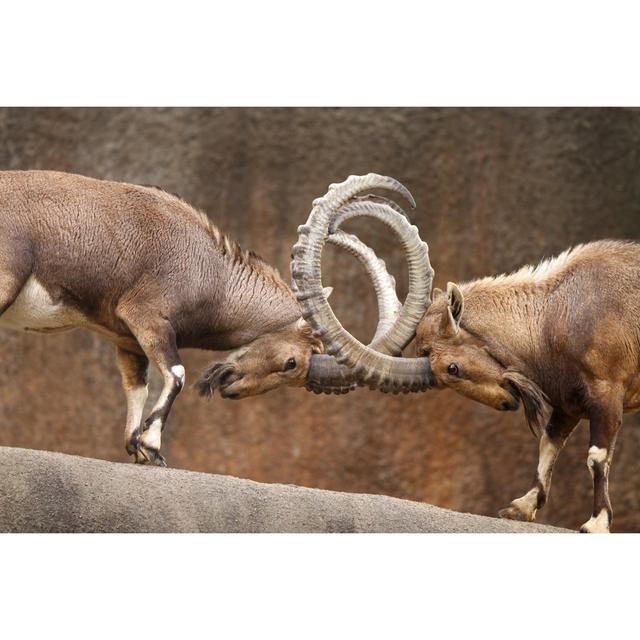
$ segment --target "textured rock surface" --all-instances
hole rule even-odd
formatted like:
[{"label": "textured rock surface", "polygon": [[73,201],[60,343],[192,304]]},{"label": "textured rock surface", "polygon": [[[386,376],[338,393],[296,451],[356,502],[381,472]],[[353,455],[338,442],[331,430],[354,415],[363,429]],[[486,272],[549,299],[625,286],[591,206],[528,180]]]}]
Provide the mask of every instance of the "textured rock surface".
[{"label": "textured rock surface", "polygon": [[[351,173],[382,172],[401,179],[414,193],[419,207],[411,214],[429,245],[438,285],[515,268],[584,241],[606,237],[640,238],[640,110],[630,109],[0,109],[0,168],[51,168],[135,182],[159,184],[203,208],[218,225],[287,273],[290,248],[296,238],[296,226],[307,218],[312,199]],[[501,414],[445,391],[409,397],[390,397],[363,390],[344,397],[318,397],[294,388],[235,403],[215,398],[207,404],[188,388],[179,398],[164,436],[164,451],[170,466],[348,492],[378,493],[427,502],[461,511],[493,515],[528,488],[536,465],[536,446],[520,414]],[[0,333],[0,444],[53,450],[124,462],[122,441],[125,407],[111,345],[98,336],[80,331],[55,337]],[[539,515],[542,521],[576,529],[591,511],[590,479],[585,465],[589,430],[580,426],[555,470],[550,503]],[[325,255],[327,284],[336,287],[331,301],[348,328],[365,339],[373,333],[375,313],[374,296],[357,262],[329,248]],[[640,530],[640,421],[627,415],[610,476],[615,531]],[[406,267],[384,227],[351,225],[377,249],[405,291]],[[188,383],[212,357],[206,353],[185,352]]]},{"label": "textured rock surface", "polygon": [[529,532],[563,532],[556,528],[458,513],[428,505],[383,496],[342,493],[275,484],[271,485],[225,476],[101,461],[55,453],[0,447],[0,532],[336,532]]}]

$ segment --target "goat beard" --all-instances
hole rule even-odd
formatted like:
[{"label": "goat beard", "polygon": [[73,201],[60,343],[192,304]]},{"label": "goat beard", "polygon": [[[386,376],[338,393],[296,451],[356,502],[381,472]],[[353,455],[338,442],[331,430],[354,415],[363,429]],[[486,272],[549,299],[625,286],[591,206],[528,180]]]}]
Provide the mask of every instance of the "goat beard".
[{"label": "goat beard", "polygon": [[525,415],[529,428],[536,438],[540,438],[551,414],[551,407],[548,398],[544,392],[536,383],[517,371],[512,369],[507,369],[504,375],[504,379],[510,383],[522,401]]}]

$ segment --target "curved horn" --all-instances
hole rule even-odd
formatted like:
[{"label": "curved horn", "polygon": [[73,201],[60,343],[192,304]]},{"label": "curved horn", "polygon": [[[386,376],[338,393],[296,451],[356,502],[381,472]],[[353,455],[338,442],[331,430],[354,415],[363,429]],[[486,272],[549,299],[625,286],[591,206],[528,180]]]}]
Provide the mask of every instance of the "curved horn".
[{"label": "curved horn", "polygon": [[[353,235],[338,230],[328,236],[327,241],[351,253],[362,263],[373,283],[378,305],[379,317],[377,328],[372,343],[376,343],[392,329],[402,306],[397,297],[394,278],[387,272],[385,262],[376,256],[373,250]],[[315,393],[345,394],[357,387],[352,368],[338,364],[332,356],[321,354],[314,354],[311,359],[305,387]],[[293,290],[297,293],[297,287],[293,281]]]},{"label": "curved horn", "polygon": [[311,357],[305,388],[317,394],[345,394],[356,389],[358,385],[355,379],[353,370],[347,366],[339,364],[334,357],[326,354],[313,354]]},{"label": "curved horn", "polygon": [[377,351],[397,356],[414,337],[416,328],[430,302],[430,292],[433,273],[429,262],[427,245],[420,240],[416,227],[411,225],[406,216],[399,217],[396,209],[392,209],[385,203],[377,203],[373,201],[355,201],[342,206],[336,214],[338,224],[356,216],[366,216],[375,218],[387,225],[397,234],[406,251],[409,264],[409,293],[392,329],[376,343],[369,345]]},{"label": "curved horn", "polygon": [[428,258],[428,247],[420,239],[416,228],[394,208],[384,203],[364,200],[352,202],[340,213],[341,208],[362,191],[372,188],[384,188],[401,194],[415,207],[415,202],[406,188],[393,178],[372,174],[364,176],[351,176],[344,183],[332,185],[324,197],[315,200],[307,224],[301,227],[299,239],[293,250],[294,263],[292,273],[298,289],[297,296],[303,308],[303,315],[324,342],[327,353],[335,355],[338,362],[351,368],[359,384],[387,391],[404,392],[424,390],[432,384],[432,372],[427,358],[395,358],[365,346],[345,330],[335,316],[322,291],[321,278],[321,253],[332,223],[338,217],[344,219],[358,215],[365,215],[377,218],[392,228],[397,234],[405,250],[409,268],[409,294],[392,330],[374,346],[389,353],[402,349],[411,338],[428,304],[433,274]]},{"label": "curved horn", "polygon": [[[373,284],[377,299],[379,314],[378,324],[372,343],[376,343],[392,329],[402,306],[397,297],[394,278],[388,273],[384,261],[378,258],[373,250],[353,235],[338,230],[327,238],[327,241],[346,250],[357,258],[363,265]],[[345,394],[357,387],[352,370],[348,367],[338,364],[333,357],[323,354],[314,354],[311,360],[305,387],[315,393]],[[294,293],[298,291],[295,281],[291,281]],[[398,353],[390,355],[401,355]]]},{"label": "curved horn", "polygon": [[[409,220],[409,217],[405,211],[393,200],[377,194],[367,194],[363,195],[354,196],[353,201],[375,202],[385,204],[392,208],[408,220]],[[331,225],[331,229],[338,226],[342,223],[343,219],[338,215],[335,220],[338,221]],[[411,206],[415,208],[415,203]]]},{"label": "curved horn", "polygon": [[[374,344],[391,330],[395,323],[402,306],[397,296],[395,286],[395,279],[388,272],[384,261],[376,256],[375,252],[355,236],[338,230],[327,237],[327,242],[344,249],[358,259],[364,266],[373,284],[378,304],[379,318],[377,328],[372,341]],[[391,355],[400,355],[400,351]]]},{"label": "curved horn", "polygon": [[[377,344],[394,326],[402,305],[397,297],[394,277],[387,271],[385,262],[376,256],[375,252],[355,236],[336,229],[344,221],[336,215],[333,226],[336,230],[328,236],[327,241],[351,253],[362,263],[373,284],[378,304],[379,320],[372,342],[369,346]],[[345,394],[357,387],[352,370],[348,367],[338,364],[333,357],[323,354],[313,354],[307,377],[306,388],[316,393]],[[375,195],[365,195],[357,199],[378,202],[384,202],[406,217],[406,215],[394,201]],[[298,290],[295,280],[292,280],[292,290],[297,294]],[[400,350],[389,355],[402,355]],[[292,261],[291,270],[295,267]],[[349,214],[341,209],[341,213]]]},{"label": "curved horn", "polygon": [[[373,284],[378,304],[379,316],[378,324],[372,342],[376,342],[392,328],[402,306],[397,296],[395,278],[387,271],[385,261],[377,257],[373,250],[354,235],[346,233],[341,230],[337,230],[327,237],[328,242],[345,250],[359,260],[364,267]],[[290,286],[294,294],[298,294],[298,288],[293,278]],[[290,265],[290,270],[294,268],[293,260]],[[391,355],[400,355],[399,351]]]}]

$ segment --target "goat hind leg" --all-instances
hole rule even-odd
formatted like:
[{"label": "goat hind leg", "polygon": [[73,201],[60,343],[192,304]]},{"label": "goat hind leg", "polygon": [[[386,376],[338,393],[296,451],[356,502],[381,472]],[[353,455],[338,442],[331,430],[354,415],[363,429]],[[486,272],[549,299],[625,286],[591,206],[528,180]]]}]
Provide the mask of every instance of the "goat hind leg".
[{"label": "goat hind leg", "polygon": [[117,347],[117,362],[122,378],[122,382],[127,401],[127,417],[125,431],[125,448],[130,455],[135,455],[137,450],[142,429],[141,423],[144,409],[148,394],[147,374],[149,359],[143,354],[136,354]]},{"label": "goat hind leg", "polygon": [[579,420],[566,415],[558,410],[554,410],[542,436],[539,443],[539,456],[538,465],[532,488],[523,496],[511,502],[510,506],[498,512],[501,518],[526,521],[533,521],[538,510],[544,506],[549,495],[552,473],[555,462],[567,439],[577,424]]},{"label": "goat hind leg", "polygon": [[166,466],[165,459],[160,453],[162,431],[174,401],[184,385],[185,371],[178,354],[175,333],[169,321],[144,307],[119,311],[120,317],[125,321],[147,357],[157,366],[164,380],[162,391],[151,412],[145,421],[135,449],[136,462],[144,464],[155,464]]},{"label": "goat hind leg", "polygon": [[594,408],[590,417],[590,446],[587,458],[588,469],[592,477],[594,498],[592,516],[579,530],[583,533],[608,533],[611,525],[613,514],[609,496],[608,481],[609,473],[615,445],[622,420],[622,402],[616,399],[600,406]]}]

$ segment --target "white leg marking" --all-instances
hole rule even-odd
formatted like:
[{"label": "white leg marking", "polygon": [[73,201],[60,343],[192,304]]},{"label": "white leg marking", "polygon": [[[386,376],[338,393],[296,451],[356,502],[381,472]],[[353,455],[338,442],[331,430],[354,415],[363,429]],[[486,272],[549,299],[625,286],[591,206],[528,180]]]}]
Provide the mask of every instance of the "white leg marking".
[{"label": "white leg marking", "polygon": [[162,421],[158,418],[152,422],[148,429],[142,434],[141,439],[142,444],[156,450],[160,450],[161,443]]},{"label": "white leg marking", "polygon": [[537,475],[546,493],[548,490],[551,476],[551,472],[559,451],[559,449],[556,445],[552,443],[546,433],[541,436],[539,451],[539,461],[537,471]]},{"label": "white leg marking", "polygon": [[589,533],[609,533],[609,518],[606,509],[602,509],[596,517],[592,516],[589,521],[584,524],[581,528],[581,530]]},{"label": "white leg marking", "polygon": [[523,513],[527,515],[528,520],[533,521],[537,510],[537,506],[538,488],[533,488],[520,498],[513,500],[511,504]]},{"label": "white leg marking", "polygon": [[127,419],[125,431],[125,442],[128,442],[129,438],[135,429],[139,427],[142,419],[144,408],[148,395],[148,387],[146,385],[125,389],[127,404]]},{"label": "white leg marking", "polygon": [[592,467],[594,463],[599,463],[604,462],[607,458],[607,454],[608,452],[606,448],[599,448],[595,446],[591,446],[588,452],[587,464]]},{"label": "white leg marking", "polygon": [[185,378],[185,371],[183,365],[174,365],[168,373],[164,374],[164,384],[160,395],[154,406],[152,411],[156,411],[164,407],[169,397],[172,394],[177,378],[180,382],[181,386],[183,386]]},{"label": "white leg marking", "polygon": [[[606,448],[599,448],[595,446],[591,446],[588,452],[587,465],[590,473],[593,479],[594,473],[594,464],[606,461],[608,452]],[[605,464],[604,472],[606,477],[608,474],[608,464]]]},{"label": "white leg marking", "polygon": [[180,365],[176,365],[172,367],[171,368],[171,372],[175,377],[179,379],[181,385],[184,385],[185,379],[185,371],[184,366]]},{"label": "white leg marking", "polygon": [[[152,410],[152,413],[164,408],[170,395],[175,391],[176,380],[178,380],[181,388],[183,386],[185,378],[185,368],[181,365],[174,365],[164,376],[164,383],[162,391]],[[143,433],[140,439],[142,444],[159,452],[161,444],[161,436],[163,425],[163,420],[157,417]]]}]

